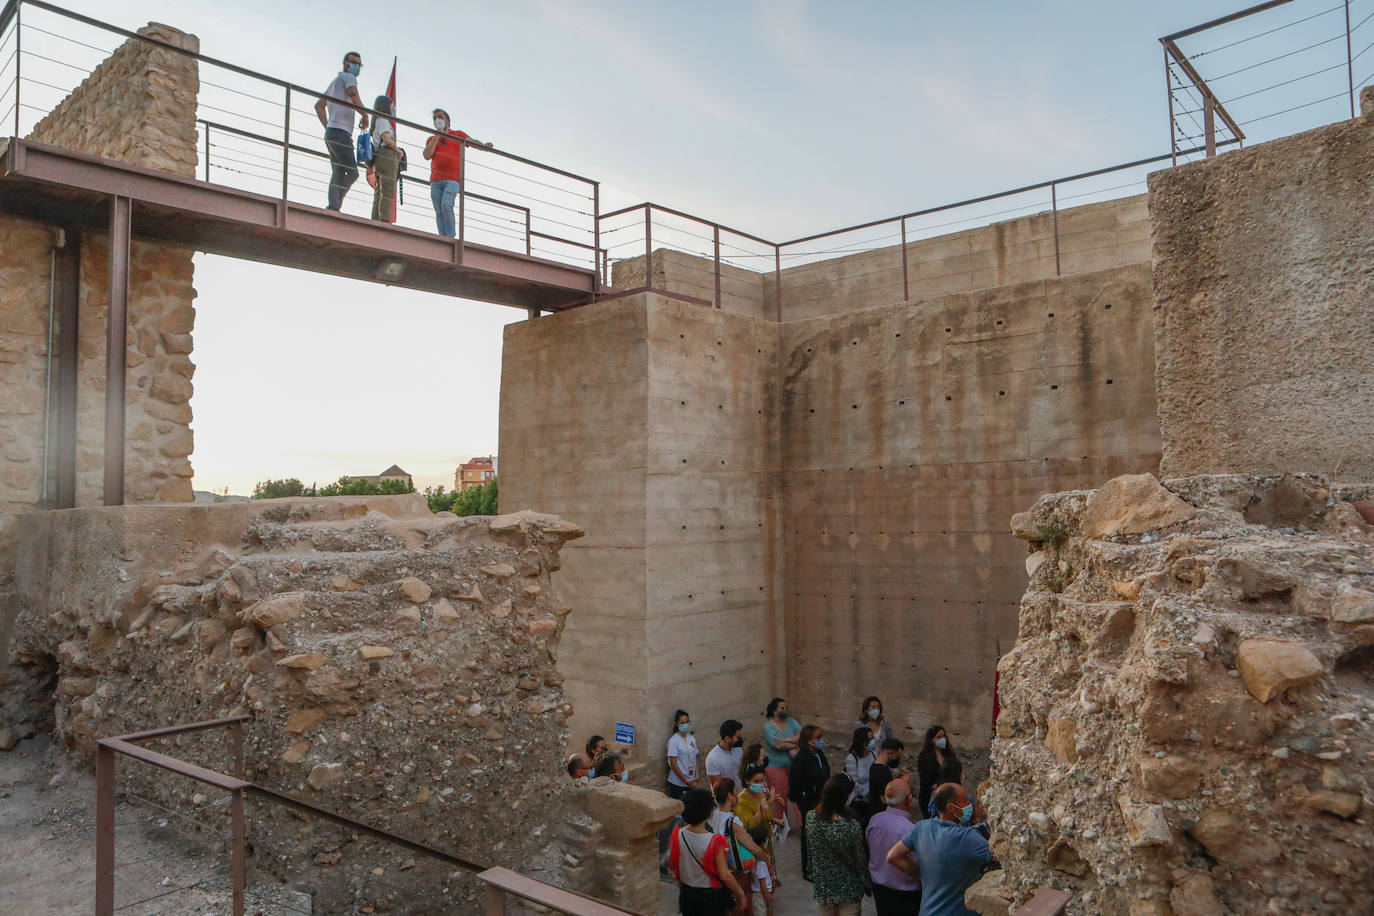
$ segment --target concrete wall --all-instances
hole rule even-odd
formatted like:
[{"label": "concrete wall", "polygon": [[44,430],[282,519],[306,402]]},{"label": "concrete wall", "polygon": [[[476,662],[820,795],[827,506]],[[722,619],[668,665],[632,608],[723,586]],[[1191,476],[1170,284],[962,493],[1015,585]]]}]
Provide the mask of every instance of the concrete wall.
[{"label": "concrete wall", "polygon": [[[715,304],[715,260],[668,249],[655,249],[652,253],[653,275],[650,287],[700,299]],[[721,309],[728,312],[762,318],[774,318],[776,311],[776,304],[771,291],[765,299],[761,273],[721,263]],[[645,259],[641,256],[615,262],[612,271],[612,285],[619,289],[631,289],[646,286],[643,267]]]},{"label": "concrete wall", "polygon": [[1150,272],[1146,264],[1055,280],[1041,281],[785,324],[781,407],[786,555],[784,600],[788,638],[788,696],[795,710],[818,719],[838,737],[857,718],[859,703],[868,693],[882,696],[892,724],[911,736],[937,721],[955,733],[957,743],[985,745],[991,729],[991,696],[996,658],[1016,640],[1017,603],[1025,587],[1024,549],[1008,534],[1007,520],[1027,498],[1125,472],[1156,470],[1159,446],[1154,404]]},{"label": "concrete wall", "polygon": [[503,360],[500,440],[503,509],[560,506],[591,520],[585,537],[564,551],[561,591],[577,611],[570,619],[559,653],[574,711],[574,745],[593,732],[610,736],[617,720],[640,728],[636,757],[660,767],[672,713],[680,705],[696,717],[703,752],[720,721],[731,716],[757,723],[761,705],[781,683],[777,476],[775,389],[771,369],[777,358],[776,325],[647,293],[507,327]]},{"label": "concrete wall", "polygon": [[1163,474],[1318,472],[1340,480],[1374,481],[1374,282],[1370,271],[1374,250],[1369,217],[1374,208],[1374,122],[1370,113],[1374,93],[1364,92],[1365,116],[1152,175],[1150,206],[1155,228],[1153,256],[1157,290],[1158,389],[1164,444]]},{"label": "concrete wall", "polygon": [[[53,342],[59,332],[49,307],[57,291],[51,281],[56,232],[40,223],[0,215],[0,417],[0,605],[12,571],[14,516],[43,505],[46,479],[49,504],[53,498],[56,457],[56,352],[49,353],[50,319]],[[194,287],[191,252],[136,241],[131,250],[127,385],[126,501],[192,500],[191,361]],[[196,159],[195,102],[198,80],[196,61],[131,40],[120,48],[33,130],[32,139],[181,174],[194,174]],[[105,350],[109,258],[107,237],[93,232],[83,237],[78,335],[77,505],[99,505],[102,497]],[[197,39],[163,26],[149,26],[144,33],[194,49]],[[51,355],[53,402],[49,409],[49,360]],[[45,425],[50,445],[44,467]],[[5,644],[0,626],[0,652]]]},{"label": "concrete wall", "polygon": [[[907,269],[912,302],[950,293],[1055,278],[1054,215],[1045,212],[964,231],[907,243]],[[902,245],[785,268],[782,272],[782,320],[789,321],[887,304],[903,300]],[[1141,195],[1059,210],[1058,223],[1061,274],[1067,276],[1145,262],[1149,256],[1150,227],[1145,195]],[[773,277],[770,270],[763,277],[763,299],[773,303]],[[837,247],[847,243],[847,236],[832,240]],[[824,246],[824,240],[800,248]],[[881,226],[870,233],[883,233]]]}]

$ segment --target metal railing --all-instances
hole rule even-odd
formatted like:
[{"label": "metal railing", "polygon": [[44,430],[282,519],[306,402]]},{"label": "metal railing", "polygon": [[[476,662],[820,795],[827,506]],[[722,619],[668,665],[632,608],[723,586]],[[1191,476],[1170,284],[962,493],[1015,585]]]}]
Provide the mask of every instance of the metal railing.
[{"label": "metal railing", "polygon": [[[8,0],[0,14],[0,131],[23,138],[127,40],[196,60],[199,68],[199,91],[196,102],[198,177],[205,181],[321,208],[326,205],[331,166],[314,105],[325,93],[196,52],[38,0]],[[462,176],[455,208],[458,250],[471,243],[597,271],[600,188],[596,180],[474,141],[462,141]],[[436,220],[428,201],[405,201],[406,186],[428,187],[429,182],[411,174],[424,168],[423,152],[426,142],[439,133],[430,125],[387,115],[396,125],[397,143],[409,164],[398,183],[397,225],[435,233]],[[360,179],[345,197],[343,213],[370,218],[372,194]],[[373,117],[377,111],[330,99]],[[404,111],[410,101],[402,98],[397,107]]]},{"label": "metal railing", "polygon": [[1294,133],[1340,118],[1356,116],[1358,91],[1374,79],[1374,0],[1270,0],[1159,38],[1164,54],[1170,132],[1174,163],[1198,152],[1211,157],[1221,144],[1270,139]]},{"label": "metal railing", "polygon": [[[244,916],[247,892],[249,822],[245,805],[248,798],[288,808],[315,819],[327,821],[395,847],[439,861],[471,874],[486,886],[487,914],[504,914],[507,898],[526,900],[555,911],[573,916],[614,916],[629,913],[592,898],[548,885],[503,867],[488,868],[450,853],[253,783],[245,778],[243,729],[250,716],[236,716],[99,739],[96,751],[96,778],[97,784],[95,909],[97,916],[111,916],[115,911],[115,872],[116,755],[122,755],[227,793],[230,823],[231,893],[233,916]],[[220,729],[228,729],[233,762],[232,773],[223,773],[143,746],[149,742]]]}]

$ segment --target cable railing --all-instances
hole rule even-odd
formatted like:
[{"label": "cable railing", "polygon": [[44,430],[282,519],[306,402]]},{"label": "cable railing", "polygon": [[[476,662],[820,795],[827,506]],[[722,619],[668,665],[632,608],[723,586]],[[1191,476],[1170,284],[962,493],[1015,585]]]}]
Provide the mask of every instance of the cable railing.
[{"label": "cable railing", "polygon": [[[330,823],[347,831],[357,840],[378,841],[382,850],[415,854],[460,872],[468,873],[485,887],[486,913],[505,913],[507,902],[530,901],[545,911],[582,916],[621,916],[630,912],[586,896],[549,885],[501,866],[488,868],[451,853],[249,781],[244,756],[244,728],[251,716],[235,716],[100,739],[96,747],[96,860],[95,911],[98,916],[112,916],[115,912],[166,898],[196,886],[213,887],[218,870],[212,866],[187,885],[165,878],[151,894],[144,890],[142,899],[120,900],[117,896],[121,866],[116,857],[117,757],[121,756],[195,782],[216,797],[195,794],[196,807],[189,815],[161,805],[167,816],[187,820],[195,830],[229,817],[229,834],[224,839],[230,859],[226,885],[233,916],[243,916],[252,893],[249,884],[250,853],[248,801],[283,807],[308,819]],[[146,745],[166,739],[178,744],[190,735],[222,735],[227,731],[228,741],[214,745],[217,752],[229,755],[232,764],[228,773],[183,759],[182,755],[153,750]],[[412,881],[392,885],[396,899],[407,899],[413,892]],[[254,900],[255,913],[274,908],[292,911],[289,907],[264,907]],[[403,873],[416,865],[411,859],[400,867]],[[374,876],[386,869],[373,869]]]},{"label": "cable railing", "polygon": [[[197,179],[295,204],[325,208],[333,171],[315,105],[325,93],[189,50],[38,0],[9,0],[0,15],[0,133],[24,138],[128,41],[135,41],[196,60],[200,80],[195,100]],[[477,245],[594,271],[599,267],[598,242],[599,183],[592,179],[469,139],[461,144],[462,179],[455,204],[456,246]],[[437,234],[436,213],[431,203],[424,147],[438,132],[430,125],[388,115],[396,126],[397,144],[408,166],[398,178],[394,224],[408,229]],[[342,213],[371,219],[373,192],[361,173],[343,200]],[[371,118],[377,114],[372,108],[346,105]],[[406,111],[410,101],[402,97],[397,110]]]},{"label": "cable railing", "polygon": [[1273,139],[1356,114],[1359,91],[1374,81],[1374,0],[1271,0],[1160,38],[1164,53],[1169,123],[1174,163],[1216,153],[1219,145]]}]

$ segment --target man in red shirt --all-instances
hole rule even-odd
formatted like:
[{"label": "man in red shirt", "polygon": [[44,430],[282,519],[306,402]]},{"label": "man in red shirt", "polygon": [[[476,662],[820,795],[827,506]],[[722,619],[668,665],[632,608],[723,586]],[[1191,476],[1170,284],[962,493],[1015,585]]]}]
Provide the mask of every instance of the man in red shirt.
[{"label": "man in red shirt", "polygon": [[[430,188],[439,234],[450,238],[457,237],[454,207],[459,192],[462,173],[464,141],[472,139],[465,132],[450,129],[451,119],[444,109],[434,109],[433,122],[437,132],[429,138],[423,152],[424,158],[431,161]],[[491,143],[485,143],[486,148],[491,148]]]}]

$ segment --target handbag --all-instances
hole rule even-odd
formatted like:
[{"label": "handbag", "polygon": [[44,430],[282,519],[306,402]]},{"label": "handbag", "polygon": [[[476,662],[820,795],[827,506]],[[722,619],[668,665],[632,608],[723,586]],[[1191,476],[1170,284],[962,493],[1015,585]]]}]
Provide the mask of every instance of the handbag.
[{"label": "handbag", "polygon": [[371,133],[363,132],[358,135],[356,147],[356,155],[357,161],[361,164],[371,163],[374,158],[374,153]]}]

